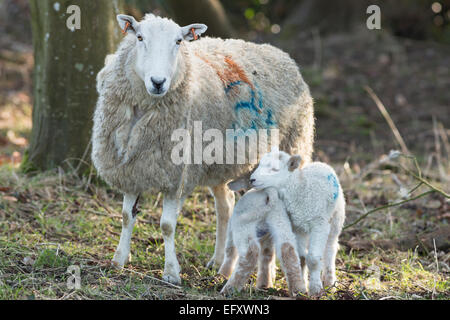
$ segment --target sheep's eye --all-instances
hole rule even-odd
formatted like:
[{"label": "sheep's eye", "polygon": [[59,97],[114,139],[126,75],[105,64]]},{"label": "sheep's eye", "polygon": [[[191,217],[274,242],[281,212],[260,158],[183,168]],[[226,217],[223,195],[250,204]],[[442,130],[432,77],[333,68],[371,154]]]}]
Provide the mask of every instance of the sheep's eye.
[{"label": "sheep's eye", "polygon": [[276,168],[272,168],[271,170],[277,172],[280,170]]},{"label": "sheep's eye", "polygon": [[177,45],[180,45],[182,41],[182,39],[178,39],[176,42]]},{"label": "sheep's eye", "polygon": [[137,38],[139,41],[143,41],[143,37],[140,35],[138,35]]}]

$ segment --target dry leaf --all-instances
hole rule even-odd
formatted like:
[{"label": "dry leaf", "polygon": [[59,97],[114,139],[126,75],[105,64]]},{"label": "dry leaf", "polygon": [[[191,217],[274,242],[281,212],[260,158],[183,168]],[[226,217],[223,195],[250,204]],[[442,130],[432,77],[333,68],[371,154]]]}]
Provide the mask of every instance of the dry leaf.
[{"label": "dry leaf", "polygon": [[16,202],[19,200],[15,197],[11,196],[4,196],[2,197],[5,201]]}]

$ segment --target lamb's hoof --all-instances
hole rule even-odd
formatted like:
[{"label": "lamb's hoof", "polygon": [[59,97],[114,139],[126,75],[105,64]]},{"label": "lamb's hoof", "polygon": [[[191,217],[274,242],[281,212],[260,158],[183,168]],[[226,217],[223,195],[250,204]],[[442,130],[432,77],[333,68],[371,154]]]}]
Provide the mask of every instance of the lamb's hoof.
[{"label": "lamb's hoof", "polygon": [[229,297],[227,296],[231,296],[239,291],[234,287],[230,285],[226,284],[222,289],[220,292],[220,294]]},{"label": "lamb's hoof", "polygon": [[179,275],[177,273],[176,275],[170,274],[164,274],[162,278],[165,281],[172,284],[177,285],[181,285],[181,279]]},{"label": "lamb's hoof", "polygon": [[207,264],[206,267],[208,269],[214,269],[220,267],[222,264],[222,262],[218,262],[214,256]]},{"label": "lamb's hoof", "polygon": [[265,290],[269,289],[273,287],[273,283],[271,282],[260,282],[262,283],[257,282],[256,287],[261,290]]},{"label": "lamb's hoof", "polygon": [[227,264],[222,264],[218,272],[218,274],[224,276],[222,277],[229,278],[231,276],[232,272],[231,267]]},{"label": "lamb's hoof", "polygon": [[309,289],[309,295],[312,297],[320,297],[323,293],[323,289],[321,284],[310,284]]},{"label": "lamb's hoof", "polygon": [[324,287],[328,287],[330,289],[334,287],[336,283],[336,278],[334,277],[324,277],[323,282]]}]

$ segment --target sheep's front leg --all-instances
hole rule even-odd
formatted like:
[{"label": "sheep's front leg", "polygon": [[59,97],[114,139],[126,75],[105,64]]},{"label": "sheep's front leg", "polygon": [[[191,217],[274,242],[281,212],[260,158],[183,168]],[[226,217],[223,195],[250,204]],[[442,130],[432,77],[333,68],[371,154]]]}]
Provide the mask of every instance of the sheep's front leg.
[{"label": "sheep's front leg", "polygon": [[325,248],[327,243],[328,237],[330,230],[330,224],[324,223],[314,227],[311,231],[309,242],[308,254],[306,260],[309,272],[310,279],[309,280],[309,295],[318,295],[322,290],[321,272],[323,267],[323,259]]},{"label": "sheep's front leg", "polygon": [[212,259],[208,262],[207,267],[210,268],[214,266],[221,266],[224,258],[225,245],[228,221],[231,216],[234,207],[235,199],[234,193],[225,185],[220,185],[215,187],[211,190],[213,194],[215,199],[216,220],[216,236],[215,251]]},{"label": "sheep's front leg", "polygon": [[122,229],[119,244],[116,250],[114,257],[112,261],[113,265],[122,268],[129,258],[130,250],[130,246],[133,228],[136,221],[136,208],[139,196],[130,194],[125,194],[124,196],[122,214]]},{"label": "sheep's front leg", "polygon": [[164,269],[163,280],[175,284],[181,284],[180,271],[180,267],[176,256],[175,243],[175,234],[177,219],[184,200],[169,196],[165,196],[163,202],[163,211],[160,224],[164,241],[165,251],[165,265]]}]

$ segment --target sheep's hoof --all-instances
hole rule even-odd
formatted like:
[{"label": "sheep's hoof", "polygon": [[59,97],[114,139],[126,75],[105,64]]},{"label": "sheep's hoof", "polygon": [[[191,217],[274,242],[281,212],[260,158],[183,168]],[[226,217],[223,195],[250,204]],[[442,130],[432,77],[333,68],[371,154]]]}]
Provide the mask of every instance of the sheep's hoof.
[{"label": "sheep's hoof", "polygon": [[172,284],[176,285],[180,285],[181,283],[181,279],[179,275],[178,274],[176,275],[168,274],[164,274],[162,278],[165,281]]},{"label": "sheep's hoof", "polygon": [[124,266],[120,266],[119,263],[113,260],[110,262],[110,263],[112,267],[118,269],[122,269],[123,267]]},{"label": "sheep's hoof", "polygon": [[123,269],[124,265],[124,263],[121,263],[118,258],[113,258],[113,260],[111,262],[111,266],[114,267],[114,268],[119,270]]}]

